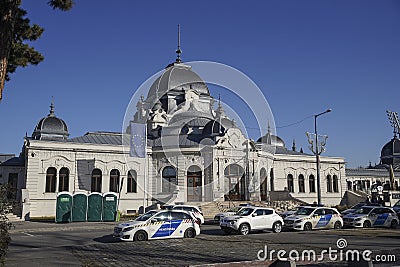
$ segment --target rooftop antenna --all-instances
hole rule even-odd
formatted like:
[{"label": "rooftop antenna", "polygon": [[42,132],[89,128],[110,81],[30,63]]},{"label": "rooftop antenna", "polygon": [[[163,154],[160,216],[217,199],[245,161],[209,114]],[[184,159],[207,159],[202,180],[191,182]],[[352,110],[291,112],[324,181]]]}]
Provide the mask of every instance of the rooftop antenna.
[{"label": "rooftop antenna", "polygon": [[386,112],[391,125],[393,128],[394,138],[397,138],[397,135],[400,135],[400,125],[399,121],[398,114],[397,112],[392,112],[394,111],[387,110]]},{"label": "rooftop antenna", "polygon": [[53,116],[54,116],[54,96],[52,96],[52,101],[50,107],[50,114],[48,115]]},{"label": "rooftop antenna", "polygon": [[176,63],[180,63],[182,62],[181,59],[181,54],[182,52],[180,48],[181,48],[180,43],[180,24],[178,24],[178,46],[176,52],[177,54]]}]

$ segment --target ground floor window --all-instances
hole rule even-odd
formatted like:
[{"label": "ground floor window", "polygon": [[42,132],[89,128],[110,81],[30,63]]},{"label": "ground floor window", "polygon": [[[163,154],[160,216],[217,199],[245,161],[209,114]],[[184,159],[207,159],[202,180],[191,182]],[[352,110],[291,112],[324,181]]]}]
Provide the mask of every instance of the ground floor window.
[{"label": "ground floor window", "polygon": [[112,169],[110,173],[110,184],[109,188],[110,192],[119,192],[119,182],[120,174],[119,170],[115,169]]},{"label": "ground floor window", "polygon": [[293,193],[294,191],[294,181],[292,173],[291,175],[290,173],[287,177],[287,187],[289,188],[287,188],[289,192]]},{"label": "ground floor window", "polygon": [[94,192],[101,192],[102,186],[102,174],[101,170],[97,169],[95,169],[92,171],[91,184],[91,191]]},{"label": "ground floor window", "polygon": [[56,192],[56,180],[57,172],[56,168],[52,167],[50,167],[47,169],[46,176],[46,181],[45,192]]},{"label": "ground floor window", "polygon": [[137,175],[136,171],[132,170],[131,169],[128,173],[127,180],[127,192],[130,193],[137,193]]},{"label": "ground floor window", "polygon": [[69,170],[66,168],[64,167],[60,169],[59,174],[59,192],[65,191],[69,191]]},{"label": "ground floor window", "polygon": [[315,179],[314,175],[310,175],[309,178],[309,189],[311,193],[315,193],[316,192],[315,185]]},{"label": "ground floor window", "polygon": [[176,170],[172,166],[168,166],[164,168],[162,172],[162,192],[165,193],[171,193],[175,191],[177,183],[176,174]]}]

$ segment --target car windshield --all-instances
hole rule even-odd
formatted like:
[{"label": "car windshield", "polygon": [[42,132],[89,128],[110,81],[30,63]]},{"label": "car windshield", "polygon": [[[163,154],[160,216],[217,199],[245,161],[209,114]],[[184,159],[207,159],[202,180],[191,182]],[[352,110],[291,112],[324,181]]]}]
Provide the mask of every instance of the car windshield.
[{"label": "car windshield", "polygon": [[251,214],[254,210],[255,209],[249,208],[243,208],[237,212],[236,215],[243,216],[247,216]]},{"label": "car windshield", "polygon": [[396,205],[395,203],[393,207],[400,207],[400,200],[396,202]]},{"label": "car windshield", "polygon": [[300,209],[294,214],[299,215],[309,215],[316,209],[312,208],[302,208]]},{"label": "car windshield", "polygon": [[374,208],[363,207],[359,209],[354,213],[357,214],[367,214]]},{"label": "car windshield", "polygon": [[157,211],[150,211],[142,215],[135,219],[137,221],[145,221],[152,217],[155,214],[159,212]]}]

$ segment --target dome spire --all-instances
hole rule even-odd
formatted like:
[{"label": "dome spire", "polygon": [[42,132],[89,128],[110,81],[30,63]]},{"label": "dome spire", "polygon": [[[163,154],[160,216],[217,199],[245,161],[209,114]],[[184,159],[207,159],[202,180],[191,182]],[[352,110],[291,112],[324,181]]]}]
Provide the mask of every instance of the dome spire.
[{"label": "dome spire", "polygon": [[54,113],[54,106],[55,108],[54,103],[54,98],[52,95],[52,101],[50,107],[50,111],[49,116],[55,116]]},{"label": "dome spire", "polygon": [[180,48],[181,47],[180,44],[180,24],[178,24],[178,46],[176,52],[177,54],[176,63],[180,63],[182,62],[181,59],[181,54],[182,52]]}]

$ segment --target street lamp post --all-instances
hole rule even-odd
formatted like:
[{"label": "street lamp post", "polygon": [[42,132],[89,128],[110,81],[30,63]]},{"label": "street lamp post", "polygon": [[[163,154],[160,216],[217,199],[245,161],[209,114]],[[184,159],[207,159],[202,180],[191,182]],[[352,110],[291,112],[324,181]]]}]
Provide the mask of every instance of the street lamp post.
[{"label": "street lamp post", "polygon": [[[308,132],[307,134],[309,138],[309,142],[311,145],[311,149],[313,153],[314,153],[316,157],[317,185],[317,199],[318,205],[321,205],[321,191],[320,170],[320,155],[323,151],[327,136],[323,136],[325,140],[321,142],[321,144],[320,145],[318,140],[317,123],[317,118],[322,115],[328,113],[332,111],[331,109],[327,109],[327,110],[321,113],[314,115],[314,126],[315,144],[313,144],[314,142],[313,138],[310,138],[310,136]],[[319,149],[319,146],[321,146],[321,149]]]}]

